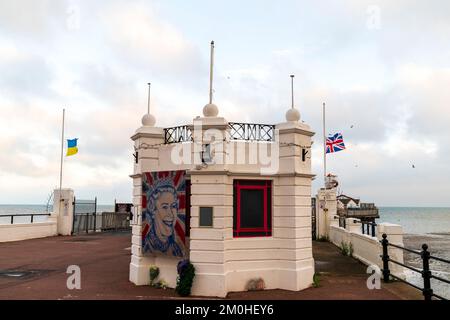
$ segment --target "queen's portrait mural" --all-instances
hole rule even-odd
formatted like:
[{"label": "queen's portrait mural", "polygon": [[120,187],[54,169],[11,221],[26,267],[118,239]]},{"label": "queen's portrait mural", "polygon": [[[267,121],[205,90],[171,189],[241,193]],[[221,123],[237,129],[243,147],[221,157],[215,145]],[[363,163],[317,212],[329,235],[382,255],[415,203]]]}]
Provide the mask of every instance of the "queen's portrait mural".
[{"label": "queen's portrait mural", "polygon": [[148,172],[142,174],[142,241],[143,253],[161,253],[167,255],[181,257],[185,257],[185,217],[186,191],[185,170],[178,171]]}]

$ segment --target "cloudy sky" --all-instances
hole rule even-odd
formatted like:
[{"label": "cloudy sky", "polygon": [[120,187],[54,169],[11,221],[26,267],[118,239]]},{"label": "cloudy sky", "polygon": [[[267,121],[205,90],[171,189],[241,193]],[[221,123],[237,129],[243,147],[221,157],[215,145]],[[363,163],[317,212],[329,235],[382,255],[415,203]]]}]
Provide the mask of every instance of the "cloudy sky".
[{"label": "cloudy sky", "polygon": [[139,125],[146,108],[147,82],[152,81],[152,111],[159,127],[187,124],[200,113],[208,98],[209,41],[216,41],[215,98],[221,114],[230,121],[281,123],[290,104],[290,74],[296,74],[295,101],[303,120],[317,132],[313,152],[313,170],[319,177],[314,183],[314,189],[320,186],[322,173],[321,132],[321,103],[327,102],[327,133],[342,132],[348,149],[328,157],[328,169],[339,176],[342,192],[379,205],[416,206],[450,206],[450,2],[410,0],[382,1],[373,0],[333,1],[181,1],[174,0],[148,1],[88,1],[0,0],[0,203],[45,203],[47,195],[59,184],[59,157],[62,108],[66,108],[66,137],[79,137],[79,155],[65,159],[64,186],[74,188],[79,199],[97,197],[102,204],[131,200],[132,144],[130,137]]}]

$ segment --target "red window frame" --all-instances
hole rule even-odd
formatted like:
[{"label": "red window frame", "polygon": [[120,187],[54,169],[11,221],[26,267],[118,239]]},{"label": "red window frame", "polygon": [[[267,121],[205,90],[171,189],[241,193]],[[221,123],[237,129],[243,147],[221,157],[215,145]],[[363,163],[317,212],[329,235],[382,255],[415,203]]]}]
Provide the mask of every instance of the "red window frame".
[{"label": "red window frame", "polygon": [[[235,220],[233,224],[233,237],[268,237],[272,236],[272,212],[271,208],[272,204],[272,180],[234,180],[234,218]],[[241,219],[242,215],[241,208],[242,201],[241,192],[243,190],[263,190],[263,227],[247,228],[241,226]]]}]

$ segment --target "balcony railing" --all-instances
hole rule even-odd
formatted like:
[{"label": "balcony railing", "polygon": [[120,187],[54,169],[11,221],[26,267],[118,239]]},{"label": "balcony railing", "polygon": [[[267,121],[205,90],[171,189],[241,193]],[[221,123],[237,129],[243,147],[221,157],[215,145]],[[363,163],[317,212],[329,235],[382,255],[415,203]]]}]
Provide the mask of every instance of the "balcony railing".
[{"label": "balcony railing", "polygon": [[[228,125],[231,140],[256,141],[275,141],[275,125],[245,123],[229,122]],[[189,126],[185,125],[181,126],[166,128],[164,130],[164,143],[168,144],[193,141],[192,131]]]},{"label": "balcony railing", "polygon": [[183,126],[181,126],[166,128],[164,130],[164,143],[167,144],[184,142],[193,141],[191,129],[186,125]]},{"label": "balcony railing", "polygon": [[275,137],[275,125],[261,124],[242,123],[232,122],[228,123],[230,130],[230,138],[233,140],[237,140],[252,141],[250,140],[259,141],[274,141]]}]

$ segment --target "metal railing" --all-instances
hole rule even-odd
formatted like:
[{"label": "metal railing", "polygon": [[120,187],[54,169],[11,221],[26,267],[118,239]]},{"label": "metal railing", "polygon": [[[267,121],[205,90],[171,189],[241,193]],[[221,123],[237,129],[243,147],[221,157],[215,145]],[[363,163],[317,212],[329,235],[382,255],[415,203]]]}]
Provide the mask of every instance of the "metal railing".
[{"label": "metal railing", "polygon": [[164,143],[167,144],[185,142],[192,141],[193,139],[191,129],[186,125],[182,125],[184,126],[179,126],[167,128],[164,129]]},{"label": "metal railing", "polygon": [[[432,256],[428,250],[428,244],[422,244],[422,251],[413,250],[397,245],[390,243],[387,239],[387,235],[383,233],[381,242],[382,246],[382,253],[381,257],[383,262],[383,266],[382,273],[384,282],[389,282],[391,277],[407,284],[421,291],[425,300],[430,300],[434,297],[443,300],[447,300],[447,299],[434,293],[431,287],[431,280],[432,278],[450,285],[450,280],[445,279],[432,274],[429,265],[430,258],[450,265],[450,261],[436,256]],[[390,246],[415,254],[420,256],[422,260],[422,270],[406,265],[390,258],[388,254],[388,247]],[[390,273],[389,266],[389,262],[399,265],[422,275],[423,281],[423,288],[415,285],[401,278]]]},{"label": "metal railing", "polygon": [[[233,140],[256,141],[275,141],[275,125],[246,123],[228,122],[228,127],[230,130],[230,139]],[[164,143],[168,144],[193,141],[192,129],[187,125],[165,128],[164,129]]]},{"label": "metal railing", "polygon": [[34,216],[49,216],[52,214],[48,213],[44,213],[46,214],[12,214],[0,215],[0,218],[9,217],[10,217],[10,224],[14,224],[14,217],[20,217],[29,216],[31,217],[30,222],[31,223],[35,222],[34,221]]},{"label": "metal railing", "polygon": [[346,217],[340,217],[338,218],[339,220],[339,227],[340,227],[345,229],[346,227]]},{"label": "metal railing", "polygon": [[72,234],[76,234],[85,231],[83,232],[89,233],[89,231],[97,232],[97,197],[93,200],[81,200],[74,197],[73,206],[73,217]]},{"label": "metal railing", "polygon": [[132,218],[131,213],[125,212],[102,212],[102,226],[101,230],[103,231],[116,230],[127,230],[131,228],[130,222]]},{"label": "metal railing", "polygon": [[376,235],[376,228],[377,224],[374,222],[367,222],[361,221],[361,226],[362,234],[371,235],[369,236],[375,237]]},{"label": "metal railing", "polygon": [[274,141],[275,137],[275,125],[263,124],[242,123],[234,122],[229,122],[228,125],[230,129],[230,138],[233,140],[241,140],[270,141]]}]

